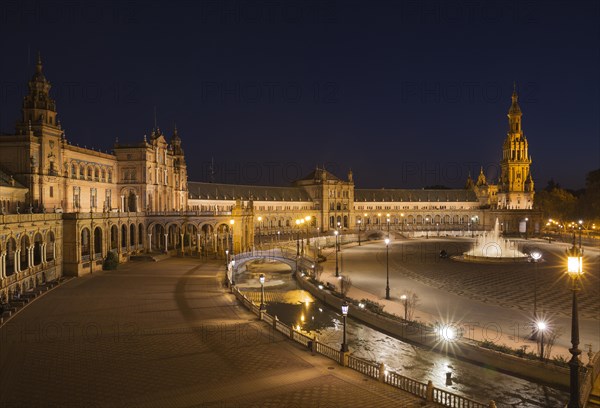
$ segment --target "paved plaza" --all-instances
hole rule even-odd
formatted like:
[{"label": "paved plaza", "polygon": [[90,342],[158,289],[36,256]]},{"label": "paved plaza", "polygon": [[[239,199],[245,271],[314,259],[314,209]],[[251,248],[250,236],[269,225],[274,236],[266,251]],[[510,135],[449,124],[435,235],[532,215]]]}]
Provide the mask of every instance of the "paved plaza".
[{"label": "paved plaza", "polygon": [[34,301],[0,328],[0,408],[33,407],[295,407],[343,407],[362,406],[416,407],[427,406],[423,401],[340,366],[321,356],[315,356],[271,330],[238,304],[234,297],[222,288],[222,261],[201,262],[190,258],[174,258],[159,262],[131,262],[120,266],[118,270],[102,272],[69,281]]},{"label": "paved plaza", "polygon": [[[359,247],[355,244],[344,247],[339,257],[340,271],[352,279],[352,288],[348,296],[358,299],[367,298],[383,303],[386,311],[403,315],[403,306],[399,296],[407,290],[418,294],[420,299],[414,317],[425,322],[461,322],[476,328],[467,336],[480,340],[486,339],[503,343],[516,349],[524,344],[535,348],[535,343],[522,341],[531,334],[530,326],[533,313],[534,288],[537,274],[537,314],[546,318],[554,328],[562,327],[562,333],[557,341],[553,352],[567,356],[570,345],[571,291],[565,272],[564,250],[571,244],[533,240],[522,240],[518,242],[519,247],[529,251],[536,249],[543,253],[543,261],[536,266],[531,263],[485,264],[459,262],[449,259],[440,259],[439,252],[444,249],[454,256],[470,249],[472,239],[432,237],[427,239],[398,239],[391,242],[389,251],[390,301],[385,301],[386,251],[382,241],[370,242]],[[581,346],[591,343],[595,352],[600,348],[600,272],[599,249],[588,245],[585,249],[585,274],[579,296]],[[335,266],[335,254],[331,248],[325,252],[328,258],[322,279],[337,283],[333,273]]]}]

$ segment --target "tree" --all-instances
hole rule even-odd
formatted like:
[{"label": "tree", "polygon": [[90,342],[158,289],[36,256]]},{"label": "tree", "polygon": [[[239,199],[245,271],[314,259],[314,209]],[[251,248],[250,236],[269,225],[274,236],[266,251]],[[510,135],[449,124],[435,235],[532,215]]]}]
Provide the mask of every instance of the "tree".
[{"label": "tree", "polygon": [[415,293],[411,291],[407,291],[406,294],[407,298],[406,303],[406,310],[407,320],[412,322],[414,313],[419,302],[419,296]]},{"label": "tree", "polygon": [[116,253],[112,251],[109,251],[103,263],[103,270],[113,270],[117,269],[119,262],[118,257]]},{"label": "tree", "polygon": [[535,208],[542,211],[542,215],[545,219],[552,218],[562,220],[570,219],[574,214],[577,207],[577,198],[570,192],[561,188],[551,179],[547,187],[543,190],[535,194],[534,201]]},{"label": "tree", "polygon": [[600,219],[600,169],[598,169],[588,173],[586,177],[586,188],[584,194],[581,196],[580,201],[581,216],[586,219],[591,220],[596,220]]}]

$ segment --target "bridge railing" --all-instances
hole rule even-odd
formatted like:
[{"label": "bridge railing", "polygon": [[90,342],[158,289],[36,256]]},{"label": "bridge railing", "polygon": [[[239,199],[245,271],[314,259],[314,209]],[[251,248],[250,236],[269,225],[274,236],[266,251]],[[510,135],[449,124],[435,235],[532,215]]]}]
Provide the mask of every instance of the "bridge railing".
[{"label": "bridge railing", "polygon": [[384,363],[377,363],[350,355],[313,338],[278,320],[277,316],[272,316],[265,312],[260,310],[259,306],[242,293],[238,288],[234,287],[232,291],[239,301],[260,319],[266,322],[276,331],[316,353],[326,357],[363,374],[430,402],[435,402],[445,407],[456,408],[492,408],[496,406],[492,400],[488,405],[476,401],[433,386],[431,380],[426,384],[386,369]]},{"label": "bridge railing", "polygon": [[594,356],[590,360],[586,368],[587,368],[584,376],[582,381],[580,382],[581,386],[580,388],[581,406],[586,406],[586,404],[593,388],[594,383],[600,374],[600,352],[596,352]]}]

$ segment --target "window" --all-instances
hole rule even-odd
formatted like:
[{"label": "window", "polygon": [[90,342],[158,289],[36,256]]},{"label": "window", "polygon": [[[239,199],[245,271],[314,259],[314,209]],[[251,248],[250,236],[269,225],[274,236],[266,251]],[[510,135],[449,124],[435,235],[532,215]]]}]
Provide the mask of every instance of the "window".
[{"label": "window", "polygon": [[112,172],[110,169],[108,172],[108,182],[111,183],[112,183]]},{"label": "window", "polygon": [[112,208],[111,205],[111,190],[109,189],[108,188],[105,192],[105,207],[108,211],[109,210]]},{"label": "window", "polygon": [[73,205],[75,209],[79,209],[81,207],[80,200],[80,187],[76,186],[74,187],[73,188]]},{"label": "window", "polygon": [[49,189],[49,196],[52,198],[54,196],[53,191],[53,186],[50,186]]},{"label": "window", "polygon": [[90,191],[90,207],[92,208],[96,208],[97,206],[97,192],[96,188],[91,188]]},{"label": "window", "polygon": [[77,176],[77,166],[74,164],[72,164],[71,167],[71,176],[74,180]]}]

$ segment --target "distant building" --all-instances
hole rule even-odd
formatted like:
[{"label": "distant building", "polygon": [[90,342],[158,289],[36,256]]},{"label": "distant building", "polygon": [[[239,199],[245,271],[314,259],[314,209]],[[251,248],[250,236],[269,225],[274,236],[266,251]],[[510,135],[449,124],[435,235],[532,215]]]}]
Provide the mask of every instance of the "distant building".
[{"label": "distant building", "polygon": [[433,190],[423,189],[355,189],[352,170],[344,180],[320,166],[288,187],[258,186],[189,182],[181,137],[175,128],[169,141],[156,126],[148,137],[135,144],[125,145],[116,141],[110,153],[77,146],[68,140],[57,116],[56,104],[50,95],[51,84],[44,75],[39,57],[14,133],[0,137],[0,300],[64,274],[79,276],[101,268],[103,259],[113,250],[123,262],[136,253],[152,252],[223,257],[226,249],[238,253],[253,248],[256,243],[255,235],[273,237],[293,233],[327,234],[338,228],[345,234],[384,231],[407,236],[438,234],[464,235],[475,230],[490,229],[498,218],[505,232],[513,233],[532,225],[533,182],[530,171],[531,159],[521,125],[521,111],[514,91],[509,112],[509,131],[503,147],[499,185],[489,184],[482,170],[476,182],[469,177],[466,189]]}]

